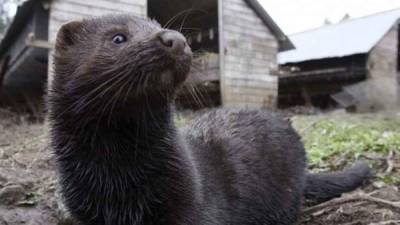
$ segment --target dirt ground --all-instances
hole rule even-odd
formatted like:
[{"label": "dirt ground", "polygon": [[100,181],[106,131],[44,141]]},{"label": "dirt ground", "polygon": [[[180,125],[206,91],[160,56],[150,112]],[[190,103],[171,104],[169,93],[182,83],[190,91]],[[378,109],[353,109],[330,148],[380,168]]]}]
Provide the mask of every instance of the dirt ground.
[{"label": "dirt ground", "polygon": [[[42,123],[28,122],[24,116],[16,116],[6,111],[0,111],[0,225],[68,225],[72,224],[61,202],[57,189],[56,174],[53,161],[48,146],[48,133],[46,129],[46,125]],[[387,185],[379,179],[373,179],[369,184],[353,193],[349,193],[339,198],[317,205],[305,205],[304,210],[304,216],[300,225],[391,225],[400,224],[400,199],[399,188],[394,185]],[[400,175],[400,154],[398,149],[385,157],[370,155],[363,157],[374,166],[374,171],[377,176],[383,176],[388,173]],[[346,164],[344,159],[333,159],[336,166],[340,168]]]}]

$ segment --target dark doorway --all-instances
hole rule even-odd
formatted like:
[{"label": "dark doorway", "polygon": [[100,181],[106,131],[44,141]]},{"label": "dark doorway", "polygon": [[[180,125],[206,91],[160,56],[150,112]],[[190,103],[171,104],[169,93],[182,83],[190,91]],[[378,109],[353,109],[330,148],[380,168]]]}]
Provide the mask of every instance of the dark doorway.
[{"label": "dark doorway", "polygon": [[218,52],[218,0],[204,0],[200,1],[194,0],[171,0],[167,1],[163,0],[148,0],[148,13],[149,17],[158,21],[162,26],[177,30],[183,33],[187,38],[191,46],[193,51],[197,51]]},{"label": "dark doorway", "polygon": [[177,101],[177,107],[185,109],[189,108],[197,109],[214,106],[220,104],[219,73],[219,37],[218,0],[204,0],[200,1],[196,0],[167,0],[148,0],[148,14],[151,19],[155,19],[164,27],[180,31],[186,37],[191,48],[194,53],[194,58],[191,72],[184,86],[178,95]]}]

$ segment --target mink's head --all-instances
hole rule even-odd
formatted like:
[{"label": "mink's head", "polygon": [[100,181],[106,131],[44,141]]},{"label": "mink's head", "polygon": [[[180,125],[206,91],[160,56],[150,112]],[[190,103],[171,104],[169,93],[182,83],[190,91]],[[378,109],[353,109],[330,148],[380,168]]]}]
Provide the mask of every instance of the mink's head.
[{"label": "mink's head", "polygon": [[159,24],[154,21],[127,15],[106,16],[67,23],[60,28],[57,36],[54,60],[54,76],[51,90],[56,97],[67,96],[74,101],[68,104],[76,104],[75,110],[93,110],[93,108],[121,107],[125,104],[133,107],[137,104],[143,103],[143,99],[157,99],[161,101],[172,98],[176,90],[186,78],[191,66],[192,53],[183,35],[178,32],[161,28]]}]

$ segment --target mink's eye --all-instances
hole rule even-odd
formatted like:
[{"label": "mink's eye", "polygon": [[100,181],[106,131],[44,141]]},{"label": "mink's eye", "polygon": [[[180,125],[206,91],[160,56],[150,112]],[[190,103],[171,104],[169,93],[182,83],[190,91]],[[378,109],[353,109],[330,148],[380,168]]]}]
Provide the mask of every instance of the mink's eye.
[{"label": "mink's eye", "polygon": [[114,36],[112,40],[113,42],[113,43],[117,44],[121,44],[127,41],[127,39],[125,35],[121,34],[118,34]]}]

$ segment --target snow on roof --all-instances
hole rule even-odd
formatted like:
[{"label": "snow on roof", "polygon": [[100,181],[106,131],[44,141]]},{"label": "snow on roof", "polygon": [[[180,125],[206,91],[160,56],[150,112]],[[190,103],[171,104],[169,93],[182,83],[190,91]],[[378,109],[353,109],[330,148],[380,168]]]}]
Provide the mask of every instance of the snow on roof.
[{"label": "snow on roof", "polygon": [[289,36],[296,49],[288,51],[282,52],[278,55],[278,60],[279,64],[292,63],[325,58],[340,57],[358,54],[368,53],[381,39],[390,29],[400,17],[400,9],[397,9],[356,19],[352,19],[341,22],[337,24],[329,25],[316,29],[295,34]]}]

